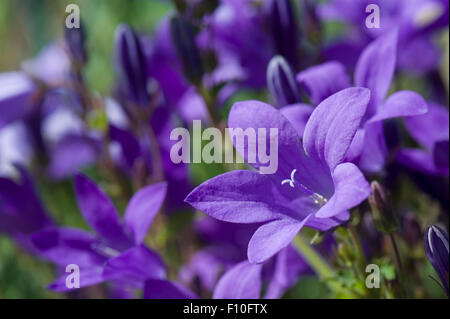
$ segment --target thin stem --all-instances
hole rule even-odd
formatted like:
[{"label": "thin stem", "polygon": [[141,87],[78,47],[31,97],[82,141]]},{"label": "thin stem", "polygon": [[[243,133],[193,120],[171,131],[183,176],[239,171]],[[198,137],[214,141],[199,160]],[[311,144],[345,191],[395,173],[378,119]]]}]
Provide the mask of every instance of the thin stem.
[{"label": "thin stem", "polygon": [[359,274],[362,275],[363,270],[365,266],[366,260],[361,241],[355,228],[353,225],[349,224],[348,227],[349,231],[353,244],[357,250],[359,266]]},{"label": "thin stem", "polygon": [[392,243],[394,250],[396,260],[398,267],[400,273],[403,274],[403,267],[400,256],[397,244],[395,238],[393,234],[390,234],[389,237]]},{"label": "thin stem", "polygon": [[293,242],[298,251],[306,261],[312,269],[316,272],[320,279],[325,281],[325,282],[332,291],[338,291],[343,290],[341,286],[335,282],[326,280],[331,278],[335,275],[334,271],[330,266],[312,247],[307,240],[303,238],[301,234],[299,234],[295,237]]}]

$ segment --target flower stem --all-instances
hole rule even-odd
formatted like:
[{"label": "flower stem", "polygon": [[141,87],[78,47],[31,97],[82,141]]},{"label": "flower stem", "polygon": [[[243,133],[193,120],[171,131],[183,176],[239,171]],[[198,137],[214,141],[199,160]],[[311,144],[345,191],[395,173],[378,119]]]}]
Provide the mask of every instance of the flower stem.
[{"label": "flower stem", "polygon": [[313,270],[314,270],[321,280],[325,281],[325,282],[332,291],[342,291],[342,288],[337,282],[327,280],[331,278],[335,275],[334,271],[326,261],[321,257],[304,237],[300,233],[295,237],[293,242],[298,251],[306,261]]}]

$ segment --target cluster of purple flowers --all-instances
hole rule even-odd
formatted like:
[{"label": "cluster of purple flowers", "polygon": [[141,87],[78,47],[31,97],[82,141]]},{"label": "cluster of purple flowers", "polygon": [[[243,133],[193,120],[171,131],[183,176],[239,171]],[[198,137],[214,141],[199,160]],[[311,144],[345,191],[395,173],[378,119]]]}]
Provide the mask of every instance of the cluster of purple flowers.
[{"label": "cluster of purple flowers", "polygon": [[[280,298],[303,277],[317,275],[328,283],[333,296],[371,296],[369,291],[346,288],[339,279],[340,269],[365,267],[364,261],[379,258],[374,250],[391,237],[395,250],[388,258],[405,267],[408,251],[399,255],[395,237],[404,244],[400,251],[420,242],[423,262],[427,256],[447,294],[449,265],[448,226],[449,116],[444,80],[430,84],[430,89],[420,93],[404,88],[401,77],[408,76],[426,80],[437,75],[441,52],[434,37],[448,27],[448,2],[436,0],[394,1],[333,0],[318,4],[313,1],[267,0],[201,0],[193,1],[174,1],[175,10],[161,20],[154,35],[139,33],[125,23],[116,28],[112,58],[116,83],[107,97],[89,89],[83,73],[90,60],[85,41],[89,31],[83,23],[80,28],[65,29],[64,40],[49,44],[35,57],[22,63],[20,71],[0,73],[0,230],[30,254],[55,265],[56,280],[47,287],[54,292],[69,292],[67,265],[79,266],[79,289],[100,284],[110,296],[154,298]],[[190,128],[190,122],[199,119],[220,129],[241,129],[231,142],[249,166],[222,165],[212,178],[203,177],[192,165],[171,162],[171,130],[177,127]],[[78,208],[90,230],[62,225],[47,208],[36,185],[45,183],[55,187],[71,179]],[[245,137],[248,128],[256,130],[256,138],[270,144],[269,138],[258,129],[278,129],[278,170],[273,174],[260,174],[258,170],[264,163],[249,161],[258,152]],[[417,196],[437,205],[439,214],[421,219],[409,196]],[[176,248],[155,237],[167,236],[173,226],[169,221],[188,214],[190,220],[176,230]],[[374,3],[380,7],[381,28],[366,28],[366,5]],[[330,21],[342,23],[345,31],[329,41],[324,30]],[[407,270],[398,276],[399,280],[385,288],[405,293]],[[236,100],[241,92],[268,92],[258,100]],[[304,244],[308,229],[313,231],[320,244]],[[178,250],[180,262],[174,262],[170,249]],[[406,183],[413,194],[400,194]],[[424,242],[414,240],[424,234]],[[236,141],[246,141],[241,148]]]}]

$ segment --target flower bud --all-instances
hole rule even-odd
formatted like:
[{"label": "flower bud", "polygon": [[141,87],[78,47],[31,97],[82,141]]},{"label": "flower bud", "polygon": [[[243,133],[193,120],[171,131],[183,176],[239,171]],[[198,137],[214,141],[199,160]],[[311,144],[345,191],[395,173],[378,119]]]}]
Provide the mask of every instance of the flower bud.
[{"label": "flower bud", "polygon": [[190,23],[180,16],[174,16],[171,20],[171,36],[179,58],[182,62],[184,69],[185,76],[194,84],[198,84],[201,82],[204,71],[199,52],[195,40],[194,31]]},{"label": "flower bud", "polygon": [[150,99],[147,88],[147,66],[145,57],[141,42],[131,27],[125,24],[122,24],[117,27],[115,34],[114,61],[114,66],[118,79],[118,90],[121,97],[126,99],[131,102],[144,107],[148,105]]},{"label": "flower bud", "polygon": [[276,52],[284,57],[295,67],[297,64],[297,53],[299,41],[299,34],[293,7],[291,1],[292,0],[269,0],[267,10],[267,14],[271,32]]},{"label": "flower bud", "polygon": [[441,281],[448,296],[449,293],[449,247],[448,234],[441,228],[437,226],[433,225],[426,229],[424,236],[424,246],[426,255],[429,260],[433,266]]},{"label": "flower bud", "polygon": [[81,20],[79,27],[67,28],[69,27],[65,26],[64,35],[66,44],[70,54],[73,62],[78,66],[81,66],[85,64],[87,60],[87,55],[85,47],[85,35],[84,26]]},{"label": "flower bud", "polygon": [[276,102],[279,108],[287,105],[296,103],[300,102],[300,93],[292,70],[287,61],[283,57],[278,55],[272,58],[268,66],[267,71],[267,85],[269,90]]},{"label": "flower bud", "polygon": [[394,216],[391,204],[390,197],[386,189],[382,186],[376,181],[372,181],[371,186],[372,193],[369,197],[369,203],[371,207],[376,228],[380,231],[384,233],[391,234],[398,228],[398,224]]}]

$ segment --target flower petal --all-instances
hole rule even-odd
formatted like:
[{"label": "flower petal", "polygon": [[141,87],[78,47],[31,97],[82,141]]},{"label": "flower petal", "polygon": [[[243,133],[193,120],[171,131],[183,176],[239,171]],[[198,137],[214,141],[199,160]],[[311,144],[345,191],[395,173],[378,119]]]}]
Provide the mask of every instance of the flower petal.
[{"label": "flower petal", "polygon": [[371,123],[367,123],[364,127],[364,140],[363,145],[360,156],[358,160],[358,165],[363,171],[368,172],[379,172],[383,168],[385,160],[387,156],[388,150],[385,139],[384,135],[382,122],[375,122]]},{"label": "flower petal", "polygon": [[9,72],[0,74],[0,87],[2,88],[0,92],[0,129],[11,122],[22,119],[32,111],[33,104],[32,97],[36,93],[37,89],[29,77],[23,72]]},{"label": "flower petal", "polygon": [[241,170],[236,170],[215,177],[205,182],[193,190],[186,198],[187,202],[197,209],[202,211],[212,217],[222,221],[238,223],[253,223],[262,222],[274,219],[281,216],[281,212],[288,210],[277,202],[275,190],[268,177],[253,171]]},{"label": "flower petal", "polygon": [[289,218],[284,218],[269,222],[259,227],[250,240],[248,247],[248,258],[251,263],[261,263],[265,261],[287,246],[292,240],[308,220],[309,216],[300,222]]},{"label": "flower petal", "polygon": [[145,282],[144,295],[144,299],[199,299],[193,292],[188,289],[177,283],[166,280],[154,279],[150,279]]},{"label": "flower petal", "polygon": [[[296,179],[301,180],[310,190],[320,193],[329,193],[332,186],[331,175],[326,165],[306,155],[302,146],[301,140],[295,129],[289,121],[282,114],[279,110],[267,104],[257,101],[246,101],[235,103],[232,108],[228,119],[229,125],[229,133],[233,128],[236,138],[233,138],[233,143],[242,157],[251,165],[257,169],[267,168],[268,164],[262,164],[259,157],[257,144],[258,138],[265,137],[266,143],[266,150],[269,150],[269,143],[273,144],[278,142],[278,155],[271,151],[272,162],[277,161],[277,165],[276,172],[272,174],[265,172],[273,181],[275,186],[281,185],[281,182],[289,177],[294,168],[296,171]],[[256,139],[250,143],[246,137],[246,132],[247,128],[256,133]],[[269,136],[269,131],[278,131],[271,139]],[[257,134],[260,129],[265,129],[265,136]],[[244,148],[239,147],[238,139],[243,140]],[[251,157],[256,160],[256,163],[248,162]],[[241,133],[236,129],[242,129]]]},{"label": "flower petal", "polygon": [[405,125],[408,131],[415,140],[422,144],[425,148],[432,149],[435,141],[449,140],[449,112],[447,108],[436,103],[430,102],[428,104],[428,113],[418,116],[413,116],[405,118]]},{"label": "flower petal", "polygon": [[292,286],[298,279],[301,274],[306,272],[309,270],[309,266],[292,245],[289,245],[280,251],[275,258],[275,267],[273,275],[269,282],[264,298],[271,299],[281,298],[284,292]]},{"label": "flower petal", "polygon": [[313,112],[305,128],[303,142],[306,153],[313,158],[326,162],[331,171],[343,160],[345,155],[360,124],[370,98],[370,90],[363,88],[349,88],[338,92],[329,97],[319,104]]},{"label": "flower petal", "polygon": [[167,183],[163,182],[144,187],[134,194],[129,203],[125,211],[124,220],[125,225],[132,231],[134,238],[136,244],[142,243],[146,235],[148,229],[155,216],[158,212],[161,206],[164,201],[167,189]]},{"label": "flower petal", "polygon": [[54,179],[61,179],[70,176],[85,166],[94,164],[101,151],[101,146],[98,140],[91,137],[71,134],[65,136],[55,144],[51,151],[51,162],[48,168],[49,175]]},{"label": "flower petal", "polygon": [[102,265],[105,262],[106,258],[94,249],[100,243],[94,236],[87,232],[72,228],[51,228],[35,233],[32,237],[32,242],[40,254],[54,263],[65,267],[67,264],[76,264],[81,267],[96,266]]},{"label": "flower petal", "polygon": [[117,249],[124,249],[132,245],[131,239],[129,237],[125,232],[118,213],[112,202],[107,196],[92,180],[81,174],[77,174],[74,181],[77,200],[80,209],[87,223],[101,236]]},{"label": "flower petal", "polygon": [[104,268],[103,276],[109,280],[111,280],[142,289],[145,281],[150,278],[155,278],[160,279],[165,278],[166,274],[164,263],[158,255],[144,245],[141,245],[131,248],[116,257],[109,259]]},{"label": "flower petal", "polygon": [[[86,268],[80,267],[79,276],[80,274],[79,280],[80,288],[82,288],[98,284],[104,282],[104,279],[102,275],[102,267],[90,267]],[[50,284],[47,288],[48,289],[55,292],[67,292],[75,290],[77,288],[69,288],[67,284],[67,280],[70,273],[61,275],[57,280]]]},{"label": "flower petal", "polygon": [[292,125],[296,130],[299,136],[302,137],[307,122],[314,109],[311,105],[305,104],[300,103],[286,106],[280,109],[281,113],[289,120]]},{"label": "flower petal", "polygon": [[386,119],[407,116],[421,115],[427,113],[428,109],[427,105],[425,101],[420,95],[415,92],[406,90],[404,91],[399,91],[393,94],[378,108],[377,113],[368,121],[370,122],[381,121]]},{"label": "flower petal", "polygon": [[258,265],[252,264],[247,261],[243,261],[232,268],[223,275],[216,286],[213,295],[213,299],[259,299],[262,285],[261,276],[262,265]]},{"label": "flower petal", "polygon": [[369,184],[357,166],[351,163],[343,163],[336,167],[333,173],[333,177],[335,188],[335,193],[324,206],[322,206],[316,214],[316,217],[321,218],[327,218],[335,216],[356,206],[366,199],[370,194],[371,190]]},{"label": "flower petal", "polygon": [[407,148],[399,150],[396,154],[396,161],[400,163],[405,166],[417,171],[427,174],[438,175],[448,175],[448,169],[441,169],[437,168],[434,162],[434,158],[431,152],[418,149],[413,149]]},{"label": "flower petal", "polygon": [[357,63],[354,76],[354,84],[357,86],[368,87],[371,91],[371,102],[368,111],[369,115],[374,114],[377,107],[385,97],[389,89],[394,72],[396,63],[396,52],[398,32],[395,30],[379,37],[367,46],[361,54]]},{"label": "flower petal", "polygon": [[335,93],[351,86],[349,76],[348,76],[344,66],[339,62],[331,61],[333,62],[328,62],[315,66],[309,68],[299,73],[296,78],[301,88],[305,89],[313,104],[317,105],[326,98]]}]

